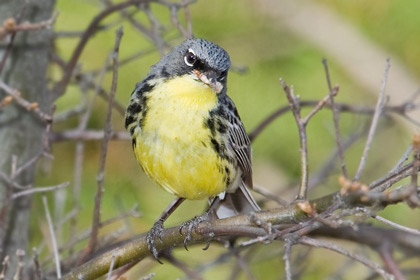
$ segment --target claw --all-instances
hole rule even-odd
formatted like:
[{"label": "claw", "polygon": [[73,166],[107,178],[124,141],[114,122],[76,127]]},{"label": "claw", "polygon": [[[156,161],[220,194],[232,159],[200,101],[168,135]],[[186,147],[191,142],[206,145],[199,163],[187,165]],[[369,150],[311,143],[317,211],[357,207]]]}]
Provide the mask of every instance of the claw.
[{"label": "claw", "polygon": [[146,236],[148,247],[149,250],[157,261],[162,264],[158,256],[158,251],[156,248],[155,239],[158,238],[161,243],[162,241],[162,234],[164,229],[163,224],[163,222],[159,220],[153,226],[149,231]]},{"label": "claw", "polygon": [[191,237],[192,231],[196,230],[197,227],[203,222],[208,220],[209,216],[207,212],[200,216],[196,217],[192,219],[189,221],[184,222],[180,227],[180,233],[182,233],[183,228],[187,228],[186,238],[185,236],[184,240],[184,247],[188,252],[187,243],[187,242],[191,240]]}]

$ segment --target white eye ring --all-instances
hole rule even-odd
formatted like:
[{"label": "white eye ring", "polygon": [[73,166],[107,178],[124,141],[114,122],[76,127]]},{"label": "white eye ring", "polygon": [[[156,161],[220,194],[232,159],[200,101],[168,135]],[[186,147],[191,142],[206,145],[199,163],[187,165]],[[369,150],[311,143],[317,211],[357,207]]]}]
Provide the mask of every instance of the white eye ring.
[{"label": "white eye ring", "polygon": [[184,60],[185,64],[191,67],[193,66],[196,60],[196,56],[194,51],[192,49],[188,49],[188,53],[184,56]]}]

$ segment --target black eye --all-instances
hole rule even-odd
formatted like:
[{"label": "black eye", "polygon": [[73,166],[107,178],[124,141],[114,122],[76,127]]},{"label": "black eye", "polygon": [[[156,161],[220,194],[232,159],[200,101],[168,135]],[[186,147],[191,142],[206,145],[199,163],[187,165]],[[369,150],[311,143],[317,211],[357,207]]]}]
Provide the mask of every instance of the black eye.
[{"label": "black eye", "polygon": [[193,66],[197,59],[196,55],[190,50],[189,51],[185,56],[184,59],[185,64],[189,66]]}]

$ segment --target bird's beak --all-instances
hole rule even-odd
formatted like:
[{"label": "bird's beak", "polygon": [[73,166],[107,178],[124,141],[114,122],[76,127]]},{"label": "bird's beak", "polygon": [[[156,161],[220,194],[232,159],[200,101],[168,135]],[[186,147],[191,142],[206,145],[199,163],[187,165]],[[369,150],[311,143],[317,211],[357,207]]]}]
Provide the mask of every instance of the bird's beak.
[{"label": "bird's beak", "polygon": [[193,70],[199,79],[200,80],[205,84],[209,86],[216,94],[218,94],[222,91],[223,87],[223,85],[216,79],[216,75],[212,73],[205,74],[195,69]]}]

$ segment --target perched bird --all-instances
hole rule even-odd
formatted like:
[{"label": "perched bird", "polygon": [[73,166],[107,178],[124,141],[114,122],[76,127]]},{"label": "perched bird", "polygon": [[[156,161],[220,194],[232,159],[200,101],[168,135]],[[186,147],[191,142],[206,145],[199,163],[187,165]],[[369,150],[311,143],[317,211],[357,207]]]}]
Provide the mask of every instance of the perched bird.
[{"label": "perched bird", "polygon": [[126,111],[125,126],[132,136],[132,146],[137,159],[145,173],[160,186],[177,197],[167,208],[149,232],[147,238],[149,248],[157,259],[157,252],[154,245],[154,239],[160,235],[163,229],[163,223],[172,212],[186,199],[196,200],[209,198],[213,199],[214,210],[219,219],[237,214],[261,210],[247,189],[252,187],[251,149],[250,142],[233,101],[226,94],[227,74],[231,64],[228,53],[219,46],[207,40],[194,38],[186,40],[164,56],[157,64],[153,65],[145,79],[137,83]]}]

